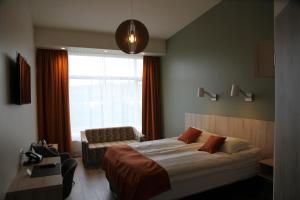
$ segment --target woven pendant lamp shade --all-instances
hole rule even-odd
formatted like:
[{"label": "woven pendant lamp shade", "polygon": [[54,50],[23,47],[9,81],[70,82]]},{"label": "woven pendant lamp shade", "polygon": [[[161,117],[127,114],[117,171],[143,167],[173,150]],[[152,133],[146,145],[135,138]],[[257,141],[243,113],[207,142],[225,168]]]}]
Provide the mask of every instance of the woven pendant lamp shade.
[{"label": "woven pendant lamp shade", "polygon": [[149,34],[147,29],[145,25],[141,22],[132,18],[121,23],[118,27],[115,34],[115,39],[118,46],[122,51],[128,54],[137,54],[143,51],[147,46],[149,39]]}]

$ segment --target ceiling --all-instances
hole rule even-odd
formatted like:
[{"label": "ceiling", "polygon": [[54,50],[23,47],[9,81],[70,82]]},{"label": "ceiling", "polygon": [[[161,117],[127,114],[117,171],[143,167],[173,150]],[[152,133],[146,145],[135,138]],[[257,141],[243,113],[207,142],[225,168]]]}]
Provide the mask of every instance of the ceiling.
[{"label": "ceiling", "polygon": [[[35,26],[80,30],[91,31],[114,33],[119,24],[125,20],[131,18],[131,0],[30,0],[30,7],[32,14],[33,22]],[[147,27],[151,38],[156,38],[167,39],[220,2],[222,0],[132,0],[132,12],[133,18],[137,19],[143,22]]]}]

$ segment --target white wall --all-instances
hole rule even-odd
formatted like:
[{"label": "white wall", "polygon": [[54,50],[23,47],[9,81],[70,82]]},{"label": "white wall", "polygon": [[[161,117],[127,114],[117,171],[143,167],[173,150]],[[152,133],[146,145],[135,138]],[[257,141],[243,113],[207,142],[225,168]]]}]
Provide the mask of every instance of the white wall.
[{"label": "white wall", "polygon": [[[12,179],[15,175],[19,166],[19,152],[20,148],[27,148],[31,142],[36,140],[37,131],[36,116],[35,64],[35,54],[33,28],[27,0],[0,0],[0,163],[0,199],[3,199],[6,190]],[[16,58],[16,52],[20,52],[31,66],[31,78],[32,92],[31,97],[32,103],[30,104],[20,106],[11,104],[9,102],[9,78],[8,73],[11,66],[10,62],[15,62]]]},{"label": "white wall", "polygon": [[[104,49],[119,50],[116,44],[114,34],[97,32],[85,31],[74,30],[60,29],[39,27],[35,27],[35,43],[36,47],[47,48],[74,47]],[[150,55],[166,55],[166,41],[161,39],[150,39],[147,47],[144,52]]]}]

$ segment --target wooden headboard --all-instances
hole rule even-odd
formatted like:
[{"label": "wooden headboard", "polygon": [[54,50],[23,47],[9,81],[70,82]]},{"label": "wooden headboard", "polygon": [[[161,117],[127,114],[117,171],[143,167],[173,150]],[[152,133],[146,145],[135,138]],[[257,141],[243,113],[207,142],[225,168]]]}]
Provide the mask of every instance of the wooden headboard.
[{"label": "wooden headboard", "polygon": [[201,129],[218,134],[224,136],[228,136],[240,138],[250,141],[254,146],[261,148],[263,158],[269,158],[273,157],[274,141],[274,122],[242,118],[229,117],[225,116],[211,115],[207,115],[191,113],[185,113],[185,128],[191,127],[195,127]]}]

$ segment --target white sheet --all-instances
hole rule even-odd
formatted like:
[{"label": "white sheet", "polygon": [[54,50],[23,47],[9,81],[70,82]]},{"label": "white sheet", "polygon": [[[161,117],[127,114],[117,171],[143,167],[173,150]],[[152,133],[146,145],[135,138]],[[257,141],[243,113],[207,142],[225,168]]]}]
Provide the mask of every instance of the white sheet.
[{"label": "white sheet", "polygon": [[162,199],[166,200],[179,198],[220,186],[232,183],[241,180],[249,178],[257,173],[258,167],[258,162],[260,159],[260,150],[257,148],[251,148],[247,150],[231,154],[220,152],[214,154],[210,154],[206,152],[198,151],[196,150],[203,144],[201,143],[186,144],[180,141],[178,141],[177,137],[141,143],[137,143],[130,145],[144,155],[152,159],[162,166],[168,172],[171,184],[171,190],[163,193],[153,198],[154,200]]}]

